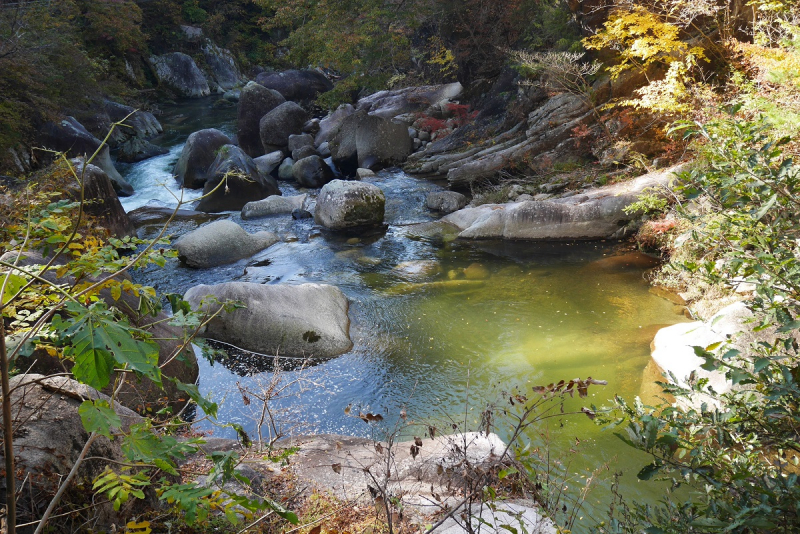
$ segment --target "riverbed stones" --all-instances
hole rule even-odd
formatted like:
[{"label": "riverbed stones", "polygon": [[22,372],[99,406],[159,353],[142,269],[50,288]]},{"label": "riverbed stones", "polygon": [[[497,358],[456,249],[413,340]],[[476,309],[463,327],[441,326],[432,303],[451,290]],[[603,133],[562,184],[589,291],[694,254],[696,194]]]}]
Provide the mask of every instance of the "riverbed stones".
[{"label": "riverbed stones", "polygon": [[441,191],[429,193],[426,199],[426,208],[443,213],[448,214],[463,208],[467,205],[468,201],[467,197],[460,193],[453,191]]},{"label": "riverbed stones", "polygon": [[302,146],[292,151],[291,154],[292,159],[296,161],[312,156],[321,156],[313,146]]},{"label": "riverbed stones", "polygon": [[379,187],[367,183],[351,181],[345,181],[336,179],[330,182],[323,187],[319,194],[315,211],[315,222],[331,230],[340,231],[381,226],[383,223],[385,208],[385,195]]},{"label": "riverbed stones", "polygon": [[650,173],[627,182],[586,191],[581,195],[546,201],[528,201],[504,204],[488,204],[456,211],[442,219],[460,228],[459,238],[484,239],[491,238],[545,240],[572,239],[598,239],[619,238],[624,236],[625,227],[635,217],[623,211],[626,207],[637,201],[640,194],[646,189],[665,192],[673,180],[678,166],[661,171]]},{"label": "riverbed stones", "polygon": [[371,178],[376,176],[376,173],[370,169],[360,168],[359,167],[356,171],[356,175],[357,179],[362,180],[367,178]]},{"label": "riverbed stones", "polygon": [[312,155],[294,162],[292,169],[292,175],[299,185],[309,188],[319,188],[330,182],[336,177],[326,162],[319,155]]},{"label": "riverbed stones", "polygon": [[301,102],[310,102],[316,99],[318,95],[331,90],[334,85],[319,71],[309,69],[299,70],[294,69],[276,73],[261,73],[256,78],[256,82],[268,88],[275,90],[284,96],[286,100]]},{"label": "riverbed stones", "polygon": [[294,179],[293,173],[293,169],[294,161],[292,158],[285,158],[280,165],[278,169],[278,179],[282,181],[289,181]]},{"label": "riverbed stones", "polygon": [[240,146],[250,157],[257,157],[266,153],[261,142],[259,127],[261,118],[287,100],[279,93],[254,82],[249,82],[241,91],[239,99],[237,131],[237,138]]},{"label": "riverbed stones", "polygon": [[241,215],[243,219],[251,219],[276,215],[292,214],[294,210],[302,208],[308,195],[303,194],[292,196],[271,196],[259,201],[249,202],[242,209]]},{"label": "riverbed stones", "polygon": [[292,152],[302,147],[308,147],[306,146],[314,147],[314,139],[312,135],[307,133],[301,134],[293,134],[288,137],[288,150]]},{"label": "riverbed stones", "polygon": [[251,256],[265,249],[279,241],[278,236],[271,232],[263,231],[253,234],[249,234],[240,226],[231,220],[219,220],[211,223],[186,234],[176,241],[174,245],[182,262],[190,267],[199,268],[206,268],[234,262]]},{"label": "riverbed stones", "polygon": [[173,169],[173,174],[178,182],[183,188],[198,189],[203,187],[208,179],[210,169],[217,157],[219,150],[224,146],[232,143],[229,137],[217,129],[210,128],[201,130],[190,134]]},{"label": "riverbed stones", "polygon": [[158,56],[151,56],[149,60],[160,83],[165,85],[176,91],[179,95],[187,97],[201,97],[210,95],[210,90],[207,80],[192,58],[182,52],[173,52]]},{"label": "riverbed stones", "polygon": [[344,118],[329,143],[334,164],[346,175],[351,176],[355,174],[357,168],[369,168],[374,170],[402,162],[412,151],[412,143],[405,124],[374,116],[368,115],[366,111],[362,110]]},{"label": "riverbed stones", "polygon": [[279,105],[262,117],[259,124],[260,139],[265,151],[272,147],[283,148],[288,146],[288,139],[290,135],[301,133],[304,124],[308,119],[308,115],[306,111],[296,103],[291,101],[287,101]]},{"label": "riverbed stones", "polygon": [[258,157],[253,160],[259,172],[264,176],[272,174],[274,170],[278,168],[284,158],[283,151],[275,151],[263,156]]},{"label": "riverbed stones", "polygon": [[239,282],[230,282],[211,286],[202,285],[191,288],[183,297],[196,309],[201,308],[207,311],[218,311],[220,304],[201,304],[206,297],[213,296],[220,302],[235,301],[242,303],[244,307],[227,312],[223,311],[209,322],[204,335],[272,358],[276,355],[318,357],[335,357],[348,351],[354,346],[349,336],[348,300],[342,292],[334,286],[318,284],[284,285],[268,285]]},{"label": "riverbed stones", "polygon": [[241,210],[246,203],[265,198],[271,195],[281,195],[276,179],[271,176],[265,176],[260,173],[252,159],[248,156],[238,147],[234,145],[224,145],[220,149],[216,159],[209,169],[209,178],[206,182],[203,189],[204,197],[198,202],[196,209],[200,211],[215,212]]}]

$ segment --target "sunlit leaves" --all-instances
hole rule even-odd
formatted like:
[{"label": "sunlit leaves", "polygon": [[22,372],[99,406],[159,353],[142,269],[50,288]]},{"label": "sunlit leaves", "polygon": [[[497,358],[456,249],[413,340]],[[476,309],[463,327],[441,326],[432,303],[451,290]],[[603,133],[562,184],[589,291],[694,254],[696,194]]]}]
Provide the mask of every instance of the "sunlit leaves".
[{"label": "sunlit leaves", "polygon": [[85,429],[91,432],[97,432],[98,434],[111,438],[111,429],[119,429],[122,425],[119,417],[114,410],[109,406],[108,402],[99,400],[95,401],[86,400],[80,406],[78,411]]}]

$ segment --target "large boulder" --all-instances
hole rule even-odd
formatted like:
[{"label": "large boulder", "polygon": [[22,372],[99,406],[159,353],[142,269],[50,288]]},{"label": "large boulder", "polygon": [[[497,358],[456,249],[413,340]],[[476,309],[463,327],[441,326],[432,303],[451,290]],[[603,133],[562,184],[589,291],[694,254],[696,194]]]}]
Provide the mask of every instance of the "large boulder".
[{"label": "large boulder", "polygon": [[239,225],[229,220],[219,220],[211,223],[186,234],[176,241],[174,245],[182,262],[190,267],[199,268],[205,268],[235,262],[241,259],[248,258],[280,240],[274,233],[265,231],[249,234]]},{"label": "large boulder", "polygon": [[292,166],[292,175],[299,185],[309,188],[318,188],[323,186],[333,180],[335,176],[333,172],[326,162],[319,155],[312,155],[294,162]]},{"label": "large boulder", "polygon": [[173,174],[182,187],[194,189],[202,188],[208,179],[210,170],[217,157],[219,151],[224,145],[229,145],[233,142],[221,131],[212,128],[198,131],[191,134],[188,138],[182,150],[178,160],[173,170]]},{"label": "large boulder", "polygon": [[241,213],[242,219],[251,219],[275,215],[282,215],[291,214],[294,210],[303,208],[304,203],[307,199],[307,195],[303,194],[288,197],[280,196],[271,196],[259,201],[249,202],[242,209]]},{"label": "large boulder", "polygon": [[301,133],[303,126],[308,119],[308,115],[304,109],[294,102],[288,101],[279,105],[262,117],[259,124],[260,139],[265,151],[271,151],[272,148],[282,148],[288,146],[289,135]]},{"label": "large boulder", "polygon": [[[217,157],[209,169],[209,177],[203,189],[204,196],[196,206],[197,211],[214,212],[239,210],[248,202],[265,198],[271,195],[281,195],[276,181],[273,177],[262,175],[251,158],[235,145],[224,145],[219,151]],[[219,185],[224,181],[225,185]]]},{"label": "large boulder", "polygon": [[[86,165],[84,171],[84,163],[82,159],[76,158],[71,161],[77,175],[83,179],[83,197],[85,201],[84,210],[87,215],[94,218],[100,225],[106,229],[109,236],[120,238],[127,236],[136,237],[135,227],[122,206],[111,180],[103,170],[92,164]],[[67,191],[73,199],[78,200],[82,197],[78,184],[70,184]]]},{"label": "large boulder", "polygon": [[206,40],[201,48],[209,70],[210,78],[219,89],[226,91],[231,89],[241,82],[241,75],[234,59],[230,51],[217,46],[210,40]]},{"label": "large boulder", "polygon": [[[70,473],[90,436],[83,426],[79,408],[85,400],[111,401],[110,397],[66,377],[46,377],[40,374],[25,374],[11,377],[11,411],[14,422],[14,450],[15,456],[18,524],[39,520],[58,489],[60,482]],[[93,480],[104,471],[109,464],[129,462],[121,448],[121,440],[110,440],[101,436],[92,443],[72,482],[62,497],[62,504],[84,505],[91,500],[86,488],[91,488]],[[125,530],[125,517],[158,508],[158,500],[149,491],[146,500],[131,499],[116,513],[108,499],[99,499],[91,511],[93,527],[103,531]],[[143,419],[135,413],[116,402],[114,409],[124,431]],[[0,500],[7,501],[6,487],[4,477],[0,484]],[[4,455],[0,450],[0,462]]]},{"label": "large boulder", "polygon": [[427,86],[416,86],[393,90],[380,91],[358,100],[356,110],[366,110],[369,114],[388,119],[401,115],[422,112],[433,106],[437,106],[459,97],[463,92],[463,86],[458,81],[450,84]]},{"label": "large boulder", "polygon": [[266,88],[256,82],[250,82],[242,89],[239,100],[237,136],[239,144],[244,151],[251,157],[258,157],[265,153],[264,148],[261,142],[259,124],[262,117],[287,100],[277,91]]},{"label": "large boulder", "polygon": [[289,152],[292,152],[303,147],[314,147],[314,137],[310,134],[304,133],[302,134],[293,134],[288,137],[288,143],[287,143]]},{"label": "large boulder", "polygon": [[385,197],[381,189],[374,185],[362,182],[346,181],[336,179],[323,186],[319,194],[315,211],[315,222],[332,230],[346,230],[369,227],[376,227],[383,224],[385,208]]},{"label": "large boulder", "polygon": [[315,70],[289,70],[284,72],[274,73],[261,73],[256,78],[256,82],[268,88],[276,90],[288,100],[300,102],[310,102],[316,99],[318,95],[333,89],[333,84],[322,74]]},{"label": "large boulder", "polygon": [[134,163],[157,156],[167,154],[170,150],[156,145],[141,137],[132,137],[120,145],[117,155],[117,160],[124,163]]},{"label": "large boulder", "polygon": [[440,191],[430,193],[426,198],[426,207],[432,210],[448,214],[464,208],[467,204],[468,200],[466,196],[460,193],[453,191]]},{"label": "large boulder", "polygon": [[376,116],[368,115],[366,111],[362,110],[345,118],[329,143],[332,157],[335,164],[345,175],[353,176],[357,168],[377,169],[401,163],[411,154],[413,147],[406,125]]},{"label": "large boulder", "polygon": [[104,108],[109,117],[112,122],[117,122],[124,121],[118,131],[125,137],[135,137],[148,138],[160,134],[163,130],[162,126],[152,113],[141,110],[137,110],[132,107],[108,100],[104,100]]},{"label": "large boulder", "polygon": [[[90,133],[82,124],[72,117],[67,117],[58,123],[48,123],[43,127],[38,140],[42,147],[63,152],[69,157],[88,157],[95,153],[102,145],[102,141]],[[128,196],[133,194],[133,187],[118,173],[111,160],[108,146],[106,144],[91,163],[102,169],[112,181],[115,191],[122,196]]]},{"label": "large boulder", "polygon": [[159,82],[174,90],[183,97],[201,97],[210,95],[210,88],[204,75],[190,56],[179,52],[173,52],[159,56],[151,56],[149,61]]},{"label": "large boulder", "polygon": [[230,282],[212,286],[202,285],[191,288],[183,297],[195,308],[217,311],[220,305],[203,302],[207,297],[215,297],[218,302],[231,301],[241,302],[245,307],[228,312],[223,312],[210,321],[206,329],[205,336],[273,357],[277,355],[296,356],[333,357],[349,351],[353,345],[349,335],[348,300],[338,288],[328,285],[313,284],[291,285],[270,285],[236,282]]},{"label": "large boulder", "polygon": [[505,204],[487,204],[476,207],[463,209],[446,216],[442,220],[459,227],[459,238],[482,239],[494,238],[542,240],[585,239],[600,239],[619,238],[625,235],[626,227],[636,216],[623,210],[637,201],[640,194],[646,189],[665,191],[674,178],[677,167],[648,174],[627,182],[594,189],[581,194],[555,200],[527,201]]},{"label": "large boulder", "polygon": [[329,141],[339,128],[346,117],[350,116],[355,112],[355,108],[350,104],[341,104],[334,112],[329,114],[319,122],[319,130],[315,135],[315,145],[319,146]]}]

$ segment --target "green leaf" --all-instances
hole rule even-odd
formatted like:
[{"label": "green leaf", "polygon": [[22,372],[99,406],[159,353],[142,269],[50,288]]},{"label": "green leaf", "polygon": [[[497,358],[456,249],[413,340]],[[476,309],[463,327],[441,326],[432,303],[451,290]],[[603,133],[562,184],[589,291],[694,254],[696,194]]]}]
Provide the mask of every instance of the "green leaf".
[{"label": "green leaf", "polygon": [[14,274],[4,274],[0,276],[0,288],[5,284],[5,288],[2,295],[2,305],[6,305],[27,282],[26,279],[21,276]]},{"label": "green leaf", "polygon": [[655,462],[648,465],[641,469],[637,475],[640,480],[648,480],[654,476],[658,472],[662,466],[659,462]]},{"label": "green leaf", "polygon": [[800,328],[800,320],[795,320],[783,325],[779,328],[778,328],[777,332],[782,333],[788,332]]},{"label": "green leaf", "polygon": [[76,362],[72,370],[75,379],[98,390],[102,389],[108,385],[114,368],[114,360],[106,350],[86,349],[73,356]]},{"label": "green leaf", "polygon": [[206,415],[216,418],[218,408],[217,404],[202,396],[197,385],[191,384],[187,384],[171,377],[168,379],[175,384],[178,390],[187,393],[192,400],[201,408]]},{"label": "green leaf", "polygon": [[106,437],[111,438],[111,429],[119,429],[122,425],[119,417],[106,401],[100,400],[95,401],[87,400],[80,405],[78,411],[85,429],[91,432],[96,432]]}]

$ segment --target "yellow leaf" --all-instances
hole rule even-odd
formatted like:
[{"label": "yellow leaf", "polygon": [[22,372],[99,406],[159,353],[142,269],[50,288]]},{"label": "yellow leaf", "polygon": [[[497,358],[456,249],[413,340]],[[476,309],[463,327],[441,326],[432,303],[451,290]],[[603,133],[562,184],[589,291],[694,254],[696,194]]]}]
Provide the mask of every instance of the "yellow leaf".
[{"label": "yellow leaf", "polygon": [[137,522],[131,521],[126,524],[126,528],[125,532],[132,534],[149,534],[153,531],[150,527],[150,523],[147,521]]}]

